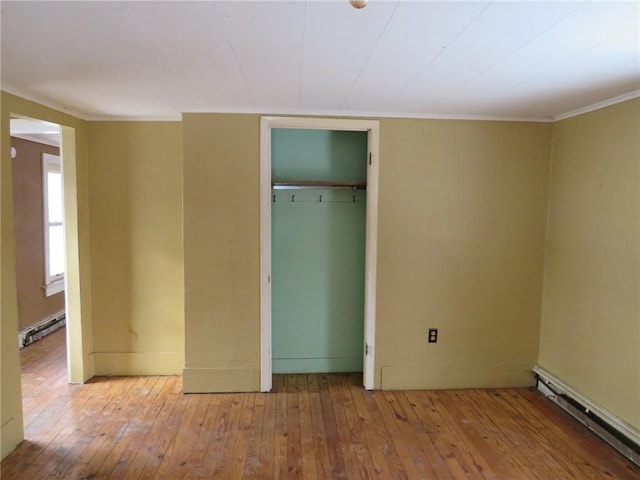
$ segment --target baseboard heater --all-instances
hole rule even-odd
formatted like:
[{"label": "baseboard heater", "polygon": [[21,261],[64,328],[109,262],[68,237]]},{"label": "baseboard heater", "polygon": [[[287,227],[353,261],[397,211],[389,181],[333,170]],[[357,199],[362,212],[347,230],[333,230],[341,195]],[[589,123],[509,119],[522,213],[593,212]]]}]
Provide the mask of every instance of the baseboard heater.
[{"label": "baseboard heater", "polygon": [[591,401],[568,385],[539,366],[535,366],[533,370],[537,377],[537,387],[546,397],[554,402],[627,458],[640,467],[640,431]]},{"label": "baseboard heater", "polygon": [[22,348],[65,326],[66,322],[65,312],[61,311],[55,315],[41,321],[18,332],[18,342],[19,348]]}]

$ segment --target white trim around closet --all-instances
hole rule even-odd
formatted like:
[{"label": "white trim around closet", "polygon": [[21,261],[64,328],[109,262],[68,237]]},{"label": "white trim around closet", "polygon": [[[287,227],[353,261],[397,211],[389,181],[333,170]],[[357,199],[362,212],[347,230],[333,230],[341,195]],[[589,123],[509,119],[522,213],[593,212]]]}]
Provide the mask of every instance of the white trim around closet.
[{"label": "white trim around closet", "polygon": [[265,116],[261,120],[260,155],[260,333],[260,355],[261,359],[260,390],[266,392],[272,389],[271,312],[271,211],[271,128],[312,129],[354,131],[368,131],[368,154],[367,185],[365,268],[365,299],[363,353],[363,383],[366,390],[374,389],[376,296],[377,246],[378,183],[379,138],[379,122],[374,120],[340,119],[328,118],[278,117]]}]

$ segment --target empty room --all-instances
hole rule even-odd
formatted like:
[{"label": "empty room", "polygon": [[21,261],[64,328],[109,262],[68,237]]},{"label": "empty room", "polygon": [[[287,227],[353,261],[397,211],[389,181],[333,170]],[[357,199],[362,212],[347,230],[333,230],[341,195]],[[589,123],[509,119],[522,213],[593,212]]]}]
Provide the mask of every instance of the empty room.
[{"label": "empty room", "polygon": [[635,1],[398,1],[376,0],[280,1],[0,1],[1,228],[1,479],[134,479],[564,479],[640,479],[640,4]]}]

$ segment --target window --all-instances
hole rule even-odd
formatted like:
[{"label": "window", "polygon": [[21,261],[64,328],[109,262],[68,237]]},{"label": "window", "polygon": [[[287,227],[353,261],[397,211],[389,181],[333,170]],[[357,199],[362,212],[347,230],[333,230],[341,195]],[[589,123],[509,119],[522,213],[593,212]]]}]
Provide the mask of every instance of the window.
[{"label": "window", "polygon": [[65,249],[63,220],[64,216],[63,203],[63,189],[61,163],[59,156],[44,153],[43,158],[43,195],[44,203],[43,207],[44,227],[45,288],[45,295],[50,296],[64,290]]}]

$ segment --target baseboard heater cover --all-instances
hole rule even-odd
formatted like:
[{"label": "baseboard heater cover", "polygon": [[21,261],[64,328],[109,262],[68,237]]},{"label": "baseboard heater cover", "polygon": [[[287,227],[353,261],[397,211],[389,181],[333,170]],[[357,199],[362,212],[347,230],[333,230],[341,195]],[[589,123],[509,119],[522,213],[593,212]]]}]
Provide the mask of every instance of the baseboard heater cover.
[{"label": "baseboard heater cover", "polygon": [[41,321],[18,332],[18,343],[20,349],[24,347],[65,326],[66,322],[66,316],[64,310],[55,315]]},{"label": "baseboard heater cover", "polygon": [[537,388],[549,399],[555,403],[589,429],[634,463],[640,467],[640,431],[625,422],[602,407],[595,404],[571,387],[539,366],[535,366],[533,370],[537,377]]}]

